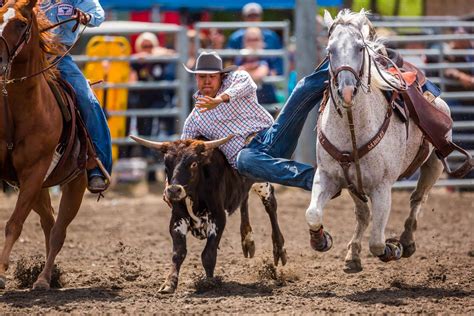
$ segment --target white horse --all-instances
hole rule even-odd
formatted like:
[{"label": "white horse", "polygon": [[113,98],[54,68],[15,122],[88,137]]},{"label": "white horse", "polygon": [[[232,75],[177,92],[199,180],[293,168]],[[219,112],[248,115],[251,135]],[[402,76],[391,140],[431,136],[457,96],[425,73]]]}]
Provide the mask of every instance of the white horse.
[{"label": "white horse", "polygon": [[[381,65],[375,64],[383,45],[373,37],[372,28],[363,10],[357,14],[343,9],[334,20],[329,13],[325,12],[324,20],[329,30],[328,55],[330,62],[330,80],[331,96],[320,116],[318,124],[317,157],[318,166],[314,178],[311,203],[306,212],[306,218],[310,229],[311,245],[315,250],[326,251],[331,248],[332,238],[323,228],[323,209],[327,202],[343,188],[349,188],[355,204],[355,211],[357,222],[354,234],[348,245],[348,252],[346,258],[346,272],[357,272],[362,270],[360,256],[362,236],[369,223],[370,218],[369,201],[372,209],[372,227],[369,245],[371,253],[384,261],[397,260],[401,257],[410,257],[415,251],[414,233],[417,225],[417,216],[430,190],[442,172],[443,166],[430,145],[428,158],[423,161],[419,180],[410,200],[410,214],[405,223],[405,229],[399,240],[385,240],[385,229],[391,209],[391,187],[412,162],[417,154],[423,141],[423,134],[411,119],[407,127],[393,112],[382,90],[404,89],[404,81],[385,71]],[[443,100],[437,98],[434,105],[449,115],[449,108]]]}]

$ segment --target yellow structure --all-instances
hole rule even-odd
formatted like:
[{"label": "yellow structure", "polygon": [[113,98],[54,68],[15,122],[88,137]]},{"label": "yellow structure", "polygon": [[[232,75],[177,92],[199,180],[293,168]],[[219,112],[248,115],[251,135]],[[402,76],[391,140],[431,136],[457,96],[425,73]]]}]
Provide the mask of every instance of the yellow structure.
[{"label": "yellow structure", "polygon": [[352,0],[352,11],[360,11],[360,9],[364,8],[371,11],[374,13],[386,16],[422,16],[425,14],[424,5],[425,0]]},{"label": "yellow structure", "polygon": [[[130,65],[128,61],[95,61],[86,63],[84,70],[85,76],[92,82],[102,80],[107,83],[125,83],[129,81]],[[127,38],[119,36],[94,36],[88,43],[86,49],[86,54],[90,57],[129,57],[131,53],[131,47]],[[100,103],[106,111],[126,110],[128,99],[128,88],[114,88],[106,89],[93,87],[98,99]],[[108,123],[112,138],[125,137],[126,131],[126,117],[118,116],[108,118]],[[114,145],[112,149],[112,157],[115,162],[118,158],[118,146]]]}]

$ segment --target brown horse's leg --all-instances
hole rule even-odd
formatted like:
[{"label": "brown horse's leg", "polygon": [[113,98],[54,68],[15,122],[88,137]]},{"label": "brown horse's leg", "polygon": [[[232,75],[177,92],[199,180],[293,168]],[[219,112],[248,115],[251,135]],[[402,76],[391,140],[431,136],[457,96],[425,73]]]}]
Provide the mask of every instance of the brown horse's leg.
[{"label": "brown horse's leg", "polygon": [[40,216],[40,220],[41,224],[45,237],[46,253],[47,258],[49,251],[49,247],[50,233],[53,226],[55,222],[54,215],[53,217],[54,212],[53,208],[51,204],[51,201],[49,193],[49,189],[43,189],[41,192],[39,197],[37,201],[33,206],[33,210]]},{"label": "brown horse's leg", "polygon": [[[10,218],[6,224],[5,231],[5,241],[0,260],[0,288],[4,288],[6,283],[6,271],[9,265],[9,259],[12,249],[22,230],[24,222],[31,211],[33,205],[37,200],[40,193],[44,175],[46,172],[47,164],[41,163],[37,163],[36,165],[30,168],[23,168],[20,176],[19,174],[20,184],[20,191],[15,208]],[[44,172],[39,171],[44,170]]]},{"label": "brown horse's leg", "polygon": [[69,183],[63,186],[63,192],[60,203],[57,219],[51,231],[51,234],[49,242],[49,250],[45,266],[34,285],[33,286],[34,289],[49,289],[50,285],[51,275],[55,259],[62,247],[66,236],[66,230],[68,226],[75,217],[82,202],[83,196],[86,186],[86,176],[85,173]]}]

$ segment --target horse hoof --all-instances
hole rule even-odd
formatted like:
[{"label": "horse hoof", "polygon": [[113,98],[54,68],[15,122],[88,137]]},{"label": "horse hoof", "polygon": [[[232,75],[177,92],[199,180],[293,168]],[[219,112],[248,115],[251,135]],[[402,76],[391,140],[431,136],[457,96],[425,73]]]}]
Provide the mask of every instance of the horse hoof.
[{"label": "horse hoof", "polygon": [[163,294],[171,294],[175,292],[176,289],[177,288],[167,283],[164,283],[160,288],[158,291],[158,293]]},{"label": "horse hoof", "polygon": [[362,271],[363,270],[360,259],[353,259],[345,262],[345,266],[346,266],[344,270],[345,273],[357,273]]},{"label": "horse hoof", "polygon": [[4,276],[0,276],[0,289],[5,289],[6,285],[6,277]]},{"label": "horse hoof", "polygon": [[253,239],[249,239],[247,236],[242,242],[242,247],[243,253],[245,258],[253,258],[255,254],[255,244]]},{"label": "horse hoof", "polygon": [[403,247],[401,243],[396,239],[387,239],[384,254],[380,255],[379,258],[381,261],[386,262],[397,260],[398,260],[402,257],[404,250],[403,252]]},{"label": "horse hoof", "polygon": [[287,260],[287,256],[286,249],[283,247],[274,251],[273,256],[274,254],[274,263],[277,267],[279,260],[283,266],[286,265]]},{"label": "horse hoof", "polygon": [[413,242],[407,245],[403,245],[403,251],[402,256],[405,258],[407,258],[411,256],[415,253],[416,249],[416,245],[415,242]]},{"label": "horse hoof", "polygon": [[327,232],[323,230],[323,226],[318,231],[314,231],[310,229],[310,241],[311,247],[315,250],[319,252],[325,252],[331,249],[333,244],[333,240],[331,235]]},{"label": "horse hoof", "polygon": [[50,287],[49,283],[45,280],[41,279],[42,280],[38,280],[34,283],[33,288],[34,291],[46,291],[50,289]]}]

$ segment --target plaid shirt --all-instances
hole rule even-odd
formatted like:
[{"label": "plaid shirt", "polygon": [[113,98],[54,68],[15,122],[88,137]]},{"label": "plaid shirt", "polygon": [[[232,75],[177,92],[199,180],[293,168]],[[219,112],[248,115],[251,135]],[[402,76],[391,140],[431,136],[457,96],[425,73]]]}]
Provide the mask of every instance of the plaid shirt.
[{"label": "plaid shirt", "polygon": [[[193,139],[199,136],[203,136],[210,140],[214,140],[224,138],[229,135],[235,135],[230,141],[219,147],[226,157],[231,166],[236,168],[236,158],[238,153],[245,145],[246,138],[253,133],[258,132],[273,125],[273,118],[258,102],[256,92],[257,86],[248,73],[244,71],[234,71],[225,77],[217,95],[224,93],[230,97],[229,102],[220,104],[212,110],[207,111],[203,113],[194,108],[187,118],[184,125],[181,139]],[[194,94],[195,99],[202,96],[199,91]]]}]

